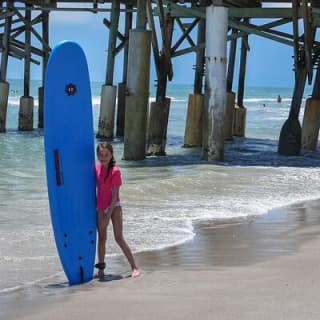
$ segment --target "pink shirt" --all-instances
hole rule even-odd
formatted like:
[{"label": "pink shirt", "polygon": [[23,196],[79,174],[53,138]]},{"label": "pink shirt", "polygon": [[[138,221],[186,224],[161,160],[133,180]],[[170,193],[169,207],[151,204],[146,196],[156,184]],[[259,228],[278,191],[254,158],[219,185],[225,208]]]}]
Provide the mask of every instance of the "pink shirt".
[{"label": "pink shirt", "polygon": [[[96,175],[97,197],[97,210],[104,210],[110,206],[112,198],[112,187],[118,187],[122,185],[121,174],[119,167],[115,166],[110,169],[108,177],[107,174],[107,169],[102,166],[99,161],[96,165]],[[117,201],[120,201],[120,198],[118,197]]]}]

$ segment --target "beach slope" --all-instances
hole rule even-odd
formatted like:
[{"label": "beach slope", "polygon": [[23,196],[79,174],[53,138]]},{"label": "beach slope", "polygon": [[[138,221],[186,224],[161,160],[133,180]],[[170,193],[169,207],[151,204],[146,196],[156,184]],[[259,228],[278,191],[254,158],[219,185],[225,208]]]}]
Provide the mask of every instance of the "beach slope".
[{"label": "beach slope", "polygon": [[[258,218],[254,221],[238,223],[228,227],[218,227],[208,224],[198,226],[197,235],[193,241],[185,244],[184,250],[171,248],[158,253],[158,262],[155,262],[155,253],[146,253],[137,256],[142,267],[142,276],[136,279],[125,278],[102,282],[96,280],[84,285],[70,288],[68,293],[62,298],[42,297],[43,305],[35,302],[35,308],[22,309],[10,315],[12,319],[76,319],[80,320],[95,319],[137,319],[141,320],[160,319],[200,319],[247,320],[276,319],[305,320],[320,319],[320,306],[318,300],[318,294],[320,286],[320,229],[318,221],[320,202],[300,204],[276,213],[274,218]],[[211,244],[213,249],[220,238],[220,246],[205,257],[203,247]],[[243,260],[231,259],[236,250]],[[227,238],[234,239],[233,245],[228,244]]]}]

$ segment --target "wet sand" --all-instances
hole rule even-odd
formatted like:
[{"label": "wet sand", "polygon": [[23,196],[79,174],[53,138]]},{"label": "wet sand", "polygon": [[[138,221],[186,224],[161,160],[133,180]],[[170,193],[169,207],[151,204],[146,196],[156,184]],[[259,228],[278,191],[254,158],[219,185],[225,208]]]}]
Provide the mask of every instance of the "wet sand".
[{"label": "wet sand", "polygon": [[137,254],[136,258],[143,275],[136,279],[130,279],[126,261],[120,257],[111,263],[109,272],[104,281],[95,280],[80,286],[69,287],[62,283],[38,284],[22,291],[0,296],[0,319],[99,319],[103,318],[120,319],[253,319],[273,319],[308,320],[320,318],[320,307],[317,299],[320,286],[320,200],[295,204],[289,207],[274,210],[264,216],[225,221],[200,222],[193,227],[196,234],[194,239],[181,245],[161,250]]}]

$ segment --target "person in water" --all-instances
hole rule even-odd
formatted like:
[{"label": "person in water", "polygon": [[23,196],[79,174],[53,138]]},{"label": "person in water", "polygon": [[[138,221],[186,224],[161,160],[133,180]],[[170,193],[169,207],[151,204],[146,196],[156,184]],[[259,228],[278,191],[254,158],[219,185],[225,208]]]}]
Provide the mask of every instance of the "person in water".
[{"label": "person in water", "polygon": [[280,95],[278,95],[277,100],[278,103],[281,103],[282,99]]},{"label": "person in water", "polygon": [[113,146],[109,143],[99,143],[96,150],[98,159],[99,160],[96,164],[96,178],[97,200],[97,215],[98,237],[98,262],[95,266],[98,270],[98,277],[103,278],[104,277],[106,244],[107,236],[107,230],[110,220],[112,221],[114,236],[115,240],[127,258],[132,270],[131,276],[134,278],[139,276],[140,272],[137,267],[132,253],[123,236],[123,231],[122,206],[120,200],[119,191],[122,184],[120,168],[115,163],[113,152]]}]

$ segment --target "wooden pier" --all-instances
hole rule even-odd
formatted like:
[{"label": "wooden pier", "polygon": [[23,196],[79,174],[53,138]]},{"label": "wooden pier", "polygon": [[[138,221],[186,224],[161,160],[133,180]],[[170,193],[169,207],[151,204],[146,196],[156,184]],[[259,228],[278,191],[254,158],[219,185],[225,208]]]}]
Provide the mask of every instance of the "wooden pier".
[{"label": "wooden pier", "polygon": [[[292,55],[288,56],[292,63],[295,80],[290,111],[279,136],[278,152],[283,155],[299,155],[302,148],[316,150],[320,124],[320,44],[317,40],[317,30],[320,25],[320,1],[312,0],[216,0],[170,1],[166,0],[108,1],[54,1],[50,0],[22,1],[1,1],[0,14],[0,46],[1,54],[0,77],[0,132],[5,132],[8,98],[10,87],[7,80],[8,56],[24,61],[24,89],[21,97],[18,124],[19,130],[32,130],[34,104],[30,92],[30,67],[32,62],[42,68],[43,79],[50,52],[49,35],[50,11],[84,11],[94,13],[100,12],[106,14],[102,22],[109,31],[106,72],[105,81],[101,89],[101,104],[97,137],[101,139],[112,139],[115,134],[124,137],[124,160],[142,160],[147,155],[165,155],[167,128],[171,100],[166,95],[167,83],[174,79],[174,69],[171,61],[191,52],[195,53],[194,91],[189,94],[184,147],[202,146],[202,158],[210,160],[224,160],[224,141],[235,136],[245,136],[246,109],[244,99],[247,52],[249,48],[250,36],[255,35],[292,47]],[[149,105],[150,58],[155,62],[157,81],[156,100]],[[299,121],[299,115],[306,82],[313,85],[312,97],[307,100],[302,127]],[[122,83],[114,84],[114,70],[116,54],[123,53]],[[39,90],[39,112],[38,127],[43,128],[43,86]],[[237,58],[240,65],[239,78],[234,80],[234,69]],[[279,31],[279,27],[290,24],[291,33]],[[125,22],[124,31],[120,30],[119,21],[122,15]],[[239,42],[241,46],[240,58],[236,54]],[[237,80],[237,92],[233,89]],[[230,44],[227,53],[228,40]]]}]

